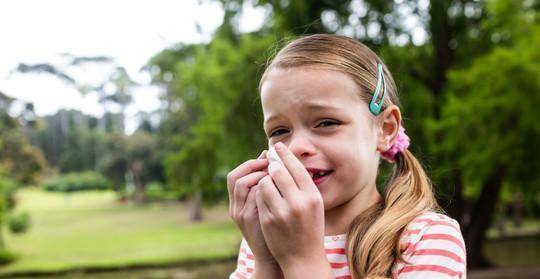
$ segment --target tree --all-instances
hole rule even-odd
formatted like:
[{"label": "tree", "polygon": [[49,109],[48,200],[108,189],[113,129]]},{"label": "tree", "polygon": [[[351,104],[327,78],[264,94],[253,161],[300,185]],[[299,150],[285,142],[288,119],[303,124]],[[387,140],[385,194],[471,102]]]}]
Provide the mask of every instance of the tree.
[{"label": "tree", "polygon": [[144,131],[138,131],[129,136],[118,133],[107,134],[104,146],[104,155],[100,158],[99,167],[100,172],[102,173],[113,182],[114,189],[118,192],[125,192],[126,178],[127,174],[134,186],[133,200],[138,203],[145,202],[145,193],[146,185],[152,181],[163,182],[163,168],[162,159],[163,153],[160,149],[156,136]]},{"label": "tree", "polygon": [[450,75],[450,86],[439,128],[447,131],[447,136],[440,147],[439,153],[458,157],[458,167],[462,170],[463,180],[470,188],[468,195],[476,200],[470,213],[470,220],[464,231],[472,266],[481,266],[487,264],[483,258],[479,256],[484,238],[485,231],[489,226],[503,187],[507,187],[516,192],[522,192],[532,199],[540,192],[537,187],[540,182],[540,165],[539,161],[540,149],[537,144],[540,140],[540,129],[537,124],[539,118],[540,94],[534,93],[540,91],[540,83],[538,79],[540,72],[540,55],[535,47],[540,43],[540,25],[528,24],[532,29],[528,36],[520,37],[514,45],[496,48],[488,54],[475,59],[469,67],[452,71]]},{"label": "tree", "polygon": [[[114,104],[120,107],[119,118],[120,116],[120,128],[123,133],[125,125],[125,109],[132,101],[132,91],[139,84],[132,80],[125,68],[115,62],[113,58],[104,56],[82,57],[64,53],[60,55],[65,59],[62,64],[39,63],[30,65],[21,63],[11,72],[27,74],[28,73],[45,73],[56,77],[68,84],[72,86],[83,95],[94,93],[98,95],[99,101],[104,105],[105,115],[111,115],[109,105]],[[92,83],[82,82],[76,72],[88,66],[106,66],[103,72],[107,73],[104,80]],[[105,123],[100,121],[97,126],[105,130]]]},{"label": "tree", "polygon": [[128,169],[133,179],[133,183],[135,187],[134,198],[136,202],[145,202],[145,191],[147,184],[151,181],[162,181],[162,152],[160,152],[156,137],[149,133],[143,131],[139,131],[129,136],[128,135],[126,145],[127,145],[126,152],[128,165]]},{"label": "tree", "polygon": [[14,195],[17,189],[22,185],[27,185],[37,183],[43,170],[46,166],[44,158],[40,150],[31,145],[28,140],[24,135],[21,123],[31,125],[31,121],[24,121],[32,118],[27,114],[23,114],[32,108],[25,103],[25,109],[22,116],[19,119],[8,114],[13,103],[17,100],[6,95],[0,91],[0,253],[2,256],[1,263],[13,260],[14,256],[10,252],[6,251],[5,242],[3,235],[3,227],[6,223],[7,213],[13,209],[15,205]]},{"label": "tree", "polygon": [[[120,116],[116,114],[106,114],[100,118],[84,114],[81,111],[61,109],[53,115],[44,116],[37,119],[37,124],[31,136],[31,142],[42,150],[50,166],[57,168],[63,173],[72,172],[78,172],[86,170],[97,170],[97,165],[101,157],[105,155],[102,150],[104,147],[105,135],[109,133],[116,133],[121,132]],[[97,128],[98,123],[103,123],[103,130]]]},{"label": "tree", "polygon": [[[177,187],[188,188],[194,198],[192,219],[201,219],[201,199],[210,202],[224,196],[226,192],[222,184],[224,177],[223,171],[238,163],[250,154],[254,154],[266,145],[260,124],[262,120],[260,109],[256,104],[257,96],[256,90],[258,79],[253,76],[260,68],[261,62],[259,56],[270,44],[270,39],[245,35],[236,42],[217,37],[206,47],[190,47],[180,50],[180,55],[190,55],[191,59],[180,60],[175,67],[175,71],[166,97],[168,102],[181,104],[177,111],[171,111],[166,114],[165,121],[175,121],[181,124],[171,136],[174,140],[171,145],[176,151],[171,151],[165,161],[166,174],[169,182]],[[155,65],[167,69],[168,64],[163,62],[163,58],[159,54],[154,60]],[[169,56],[172,52],[166,51],[162,55]],[[246,75],[238,75],[243,71]],[[177,132],[184,132],[180,136]]]},{"label": "tree", "polygon": [[44,158],[40,150],[30,144],[28,140],[24,135],[21,128],[18,119],[10,116],[8,112],[12,103],[15,99],[11,98],[0,92],[0,165],[7,177],[25,185],[33,184],[37,182],[42,171],[46,166]]},{"label": "tree", "polygon": [[103,144],[102,148],[103,152],[103,156],[100,157],[98,163],[98,170],[113,183],[113,189],[117,192],[121,192],[125,190],[126,178],[126,173],[128,170],[128,164],[126,140],[126,136],[120,133],[109,133],[104,136]]},{"label": "tree", "polygon": [[[425,6],[422,1],[375,1],[255,1],[255,5],[267,7],[272,12],[261,29],[249,34],[239,34],[237,20],[244,4],[243,0],[221,1],[225,10],[224,22],[208,45],[194,45],[163,51],[155,64],[171,75],[157,75],[170,78],[167,87],[167,102],[175,109],[173,113],[165,112],[166,118],[180,120],[175,133],[180,134],[172,141],[177,151],[171,154],[167,163],[168,178],[178,184],[193,184],[198,173],[218,178],[221,171],[231,167],[249,154],[255,154],[255,146],[265,147],[264,139],[257,138],[249,143],[242,137],[253,137],[260,124],[250,126],[237,124],[251,123],[254,102],[244,92],[256,92],[259,69],[251,67],[237,68],[235,62],[257,55],[247,50],[249,45],[244,42],[249,39],[269,40],[259,45],[268,46],[279,43],[274,38],[317,32],[345,34],[362,41],[379,53],[394,75],[403,98],[405,124],[414,142],[411,147],[421,160],[430,165],[429,171],[436,187],[439,202],[451,216],[460,221],[468,247],[470,268],[488,265],[481,252],[483,237],[499,198],[496,190],[489,194],[490,190],[517,184],[513,168],[506,159],[496,158],[490,152],[480,153],[471,146],[479,148],[489,140],[494,140],[496,145],[510,147],[496,141],[505,139],[519,149],[516,153],[531,154],[517,138],[518,131],[522,131],[531,139],[536,140],[536,129],[530,121],[520,121],[533,115],[534,110],[511,116],[520,105],[510,101],[507,106],[516,106],[501,114],[510,118],[492,126],[474,120],[472,109],[479,109],[484,116],[494,113],[495,105],[476,108],[480,99],[458,93],[471,91],[472,85],[478,82],[485,87],[480,95],[489,100],[500,100],[485,92],[492,90],[501,94],[513,84],[509,81],[515,80],[525,92],[535,92],[536,88],[502,67],[506,53],[527,52],[530,60],[513,58],[523,63],[521,70],[513,61],[514,69],[523,76],[533,80],[535,56],[525,50],[523,39],[531,35],[531,28],[538,25],[538,1],[475,1],[471,0],[431,1]],[[484,126],[493,128],[500,137],[476,138],[471,145],[463,136],[465,131],[477,133],[486,130]],[[234,158],[226,158],[226,152],[208,150],[211,144],[227,142],[227,150]],[[521,168],[521,176],[536,178],[537,166],[533,163],[531,167]],[[426,40],[413,40],[418,30],[426,32]],[[411,28],[406,21],[415,17],[419,23]],[[469,199],[473,199],[473,211],[465,205]],[[475,72],[494,78],[480,81],[481,76]],[[480,170],[473,179],[469,170]],[[490,74],[486,72],[489,67],[499,69]],[[237,71],[237,76],[229,74],[228,70]],[[512,137],[501,136],[508,130]],[[514,129],[510,123],[519,126],[521,130]],[[532,47],[536,41],[527,41]],[[463,120],[463,114],[472,118]],[[229,48],[235,49],[236,53],[230,53]],[[488,122],[487,117],[479,118]],[[464,128],[457,127],[463,122]],[[521,190],[528,191],[524,185]],[[463,150],[469,151],[465,156]]]}]

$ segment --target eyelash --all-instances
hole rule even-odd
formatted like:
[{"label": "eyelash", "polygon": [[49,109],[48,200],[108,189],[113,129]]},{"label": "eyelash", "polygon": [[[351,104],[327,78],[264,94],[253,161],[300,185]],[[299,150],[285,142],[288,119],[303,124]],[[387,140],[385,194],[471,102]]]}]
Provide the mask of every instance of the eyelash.
[{"label": "eyelash", "polygon": [[[320,126],[321,124],[326,123],[326,124],[330,123],[330,125],[326,125],[322,126],[323,128],[335,125],[339,125],[340,123],[336,121],[327,119],[327,120],[320,121],[315,127],[316,128]],[[278,136],[282,134],[283,133],[276,135],[277,132],[284,131],[286,132],[286,129],[278,129],[270,134],[269,138],[276,136]]]}]

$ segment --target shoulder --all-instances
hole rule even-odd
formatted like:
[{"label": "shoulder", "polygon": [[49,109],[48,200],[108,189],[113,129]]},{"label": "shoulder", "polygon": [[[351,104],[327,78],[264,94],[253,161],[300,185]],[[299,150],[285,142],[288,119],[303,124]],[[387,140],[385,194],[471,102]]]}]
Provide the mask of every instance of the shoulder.
[{"label": "shoulder", "polygon": [[400,241],[400,251],[405,262],[399,262],[394,265],[393,273],[401,278],[417,278],[428,277],[466,278],[466,250],[459,223],[452,218],[440,213],[432,212],[425,212],[411,221],[402,234]]},{"label": "shoulder", "polygon": [[451,242],[458,246],[460,246],[465,250],[459,223],[454,219],[443,214],[434,212],[425,212],[414,219],[408,224],[401,237],[400,242],[402,249],[409,250],[414,249],[413,245],[418,243],[419,241],[429,239],[437,239],[442,238]]}]

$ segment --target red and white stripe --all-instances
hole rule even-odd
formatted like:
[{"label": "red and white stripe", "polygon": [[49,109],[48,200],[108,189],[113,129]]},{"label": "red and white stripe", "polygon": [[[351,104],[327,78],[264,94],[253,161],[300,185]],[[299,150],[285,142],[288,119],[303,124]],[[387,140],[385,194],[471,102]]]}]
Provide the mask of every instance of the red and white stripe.
[{"label": "red and white stripe", "polygon": [[345,249],[346,245],[346,235],[342,235],[332,236],[325,236],[324,240],[325,244],[325,251],[327,259],[331,266],[334,278],[338,278],[343,279],[351,278]]},{"label": "red and white stripe", "polygon": [[[445,215],[432,212],[427,212],[414,219],[407,227],[400,240],[400,245],[405,262],[395,262],[391,270],[394,278],[404,279],[411,278],[417,279],[422,278],[466,278],[466,254],[464,242],[458,223],[453,219]],[[332,269],[335,278],[344,279],[351,279],[345,248],[346,244],[346,235],[339,235],[335,236],[325,236],[325,252]],[[243,239],[240,248],[236,270],[230,275],[231,279],[242,279],[251,277],[255,268],[254,263],[254,257],[246,241]]]},{"label": "red and white stripe", "polygon": [[457,222],[453,219],[442,214],[430,212],[423,214],[412,221],[403,233],[400,243],[403,253],[402,253],[404,260],[408,263],[400,262],[396,262],[392,269],[392,273],[395,278],[466,278],[466,251],[462,235]]}]

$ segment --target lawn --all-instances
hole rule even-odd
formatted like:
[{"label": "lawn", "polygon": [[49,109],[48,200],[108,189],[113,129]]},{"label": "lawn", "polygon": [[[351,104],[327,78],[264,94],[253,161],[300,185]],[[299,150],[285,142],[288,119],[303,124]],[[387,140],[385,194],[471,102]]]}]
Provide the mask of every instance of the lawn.
[{"label": "lawn", "polygon": [[31,228],[26,234],[14,235],[4,232],[8,249],[19,254],[20,258],[16,262],[0,268],[0,276],[9,273],[58,271],[81,268],[119,267],[132,265],[161,264],[187,262],[198,260],[216,260],[234,256],[237,252],[239,242],[241,237],[239,232],[228,218],[226,205],[219,205],[205,211],[205,221],[197,223],[190,223],[187,216],[188,208],[181,203],[155,204],[140,206],[117,203],[113,192],[92,192],[72,194],[68,197],[63,194],[49,193],[34,189],[25,189],[18,192],[18,210],[28,211],[31,215]]},{"label": "lawn", "polygon": [[[222,204],[205,211],[205,221],[198,223],[190,223],[187,216],[188,208],[181,203],[157,204],[139,206],[117,203],[113,192],[91,192],[75,194],[68,197],[62,194],[54,194],[32,189],[24,189],[18,193],[18,210],[31,212],[32,225],[28,233],[21,235],[11,235],[5,231],[7,247],[20,255],[19,260],[8,266],[0,268],[0,276],[5,277],[17,273],[61,272],[66,270],[111,269],[133,266],[147,266],[154,265],[159,268],[141,270],[133,269],[92,274],[76,273],[57,277],[62,278],[145,278],[221,278],[227,275],[235,264],[233,260],[210,266],[211,268],[191,271],[182,267],[189,266],[190,262],[200,266],[200,260],[215,261],[236,257],[240,234],[228,217],[226,205]],[[540,238],[534,237],[502,240],[489,240],[485,247],[488,257],[503,267],[538,267]],[[538,221],[527,221],[524,228],[528,231],[538,227]],[[482,276],[476,278],[496,278]],[[488,235],[495,234],[491,229]],[[175,266],[162,267],[170,264]]]}]

